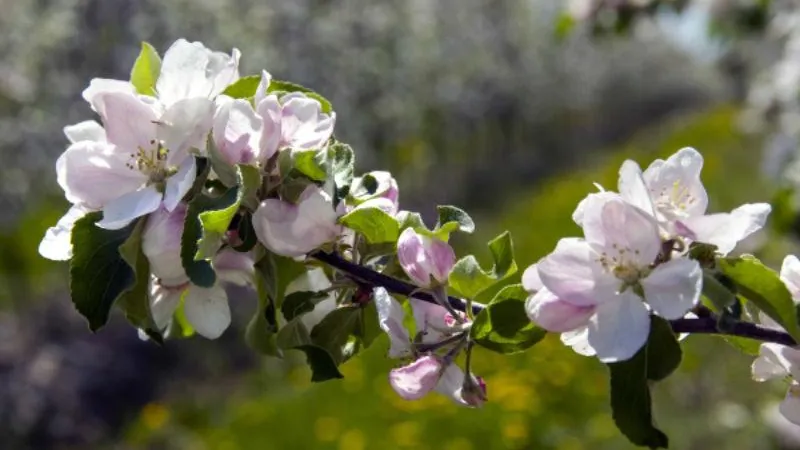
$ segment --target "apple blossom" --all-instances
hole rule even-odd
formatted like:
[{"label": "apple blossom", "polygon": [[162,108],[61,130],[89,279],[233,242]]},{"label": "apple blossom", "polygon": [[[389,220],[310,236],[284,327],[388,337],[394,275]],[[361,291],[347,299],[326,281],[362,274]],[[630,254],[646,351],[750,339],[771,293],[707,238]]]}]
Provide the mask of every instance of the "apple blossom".
[{"label": "apple blossom", "polygon": [[333,242],[343,233],[343,227],[337,223],[339,215],[334,208],[331,196],[316,185],[309,185],[300,196],[296,205],[283,200],[270,198],[262,201],[253,215],[253,227],[260,242],[271,251],[282,256],[299,257],[308,253],[326,243]]},{"label": "apple blossom", "polygon": [[267,158],[261,158],[261,142],[264,125],[261,118],[255,111],[249,101],[241,99],[234,99],[223,95],[218,98],[213,127],[213,136],[215,144],[221,154],[229,164],[263,164]]},{"label": "apple blossom", "polygon": [[293,92],[280,97],[267,91],[271,82],[271,75],[263,70],[261,81],[254,97],[255,111],[263,119],[263,132],[260,142],[260,157],[266,160],[270,158],[279,150],[284,148],[311,149],[324,147],[332,135],[336,117],[335,112],[327,113],[322,112],[322,106],[319,101],[301,92]]},{"label": "apple blossom", "polygon": [[702,284],[702,273],[697,261],[677,257],[652,268],[661,248],[658,225],[652,216],[614,196],[596,194],[585,202],[582,208],[582,221],[586,239],[566,238],[561,240],[554,251],[523,276],[523,285],[531,294],[526,303],[526,310],[530,318],[544,328],[560,332],[574,331],[587,326],[587,340],[601,361],[610,362],[626,360],[635,354],[645,342],[649,332],[651,311],[667,319],[680,318],[698,301]]},{"label": "apple blossom", "polygon": [[381,199],[379,204],[385,205],[382,209],[386,210],[392,216],[396,215],[399,210],[399,190],[397,182],[388,171],[372,171],[360,177],[354,178],[350,190],[350,195],[358,202],[368,202]]},{"label": "apple blossom", "polygon": [[148,217],[142,237],[142,249],[149,262],[152,275],[150,286],[150,299],[152,314],[156,325],[163,330],[169,325],[172,316],[183,296],[185,317],[200,335],[210,339],[218,338],[228,326],[231,319],[227,296],[221,282],[226,282],[238,285],[251,284],[254,271],[252,258],[247,254],[224,249],[212,258],[212,265],[219,279],[213,286],[208,288],[197,286],[191,283],[183,268],[180,255],[183,226],[187,211],[186,205],[181,203],[171,212],[161,207]]},{"label": "apple blossom", "polygon": [[397,246],[397,254],[399,262],[404,271],[414,283],[420,287],[428,288],[446,283],[456,260],[454,251],[448,243],[437,238],[418,233],[412,228],[406,228],[399,236]]},{"label": "apple blossom", "polygon": [[[456,403],[466,406],[480,406],[481,402],[477,401],[472,390],[466,399],[462,390],[466,377],[463,371],[453,363],[449,354],[442,357],[432,354],[417,355],[408,332],[403,325],[405,313],[401,305],[383,288],[375,288],[374,295],[380,327],[388,335],[390,342],[389,357],[394,358],[415,357],[410,363],[390,371],[389,380],[393,388],[401,397],[409,400],[418,399],[433,390],[449,397]],[[414,341],[423,344],[435,344],[463,330],[443,307],[410,298],[418,336]],[[484,393],[486,385],[481,385]]]},{"label": "apple blossom", "polygon": [[770,205],[765,203],[746,204],[730,212],[707,215],[708,197],[700,178],[703,162],[702,155],[693,148],[683,148],[665,160],[655,160],[643,173],[637,163],[627,160],[620,169],[619,192],[625,200],[656,217],[666,238],[682,236],[691,240],[716,245],[718,252],[724,255],[732,251],[738,242],[762,228],[771,209]]}]

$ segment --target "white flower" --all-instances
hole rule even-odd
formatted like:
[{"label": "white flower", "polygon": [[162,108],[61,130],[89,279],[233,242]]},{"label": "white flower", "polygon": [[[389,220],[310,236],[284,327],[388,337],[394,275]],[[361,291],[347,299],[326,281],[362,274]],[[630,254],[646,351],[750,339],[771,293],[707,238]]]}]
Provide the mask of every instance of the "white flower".
[{"label": "white flower", "polygon": [[253,215],[253,227],[260,242],[270,250],[279,255],[291,257],[300,257],[326,243],[333,242],[342,234],[343,228],[338,223],[338,212],[334,209],[331,196],[315,185],[309,185],[301,195],[296,205],[279,199],[266,199],[259,206]]},{"label": "white flower", "polygon": [[[394,390],[403,398],[410,400],[419,399],[433,390],[447,396],[457,403],[464,406],[479,406],[483,401],[478,401],[473,393],[465,397],[463,390],[466,374],[456,365],[432,354],[422,355],[410,363],[390,371],[389,380]],[[414,351],[409,334],[403,325],[405,313],[401,305],[383,288],[375,288],[374,299],[378,313],[379,323],[390,339],[389,358],[404,358],[414,356]],[[413,309],[417,332],[421,343],[437,343],[458,330],[452,316],[442,307],[411,298],[409,300]],[[479,380],[480,387],[483,391],[481,398],[485,399],[485,385]]]},{"label": "white flower", "polygon": [[619,192],[626,201],[652,215],[657,219],[666,238],[682,236],[695,241],[716,245],[722,255],[731,252],[738,242],[762,228],[771,209],[770,205],[765,203],[746,204],[728,213],[705,215],[709,199],[700,178],[704,158],[693,148],[683,148],[665,160],[655,160],[643,173],[635,162],[628,160],[620,168]]},{"label": "white flower", "polygon": [[650,310],[667,319],[680,318],[698,301],[702,284],[702,273],[697,261],[681,258],[673,259],[651,268],[661,248],[658,225],[652,217],[618,197],[598,194],[587,199],[583,205],[581,221],[584,227],[585,239],[567,238],[561,240],[554,251],[537,264],[535,269],[529,269],[523,278],[523,284],[532,294],[526,302],[526,309],[531,319],[542,327],[561,332],[577,331],[586,326],[588,342],[602,362],[611,362],[626,360],[633,356],[647,340],[650,324]]}]

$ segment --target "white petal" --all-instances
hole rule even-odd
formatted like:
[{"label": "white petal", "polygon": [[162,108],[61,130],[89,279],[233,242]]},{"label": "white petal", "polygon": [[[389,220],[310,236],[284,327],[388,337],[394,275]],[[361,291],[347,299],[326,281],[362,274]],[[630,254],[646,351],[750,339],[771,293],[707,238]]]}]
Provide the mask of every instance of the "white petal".
[{"label": "white petal", "polygon": [[308,331],[310,333],[316,325],[320,323],[330,312],[337,308],[336,295],[330,295],[329,297],[315,304],[313,310],[306,313],[301,316],[301,321]]},{"label": "white petal", "polygon": [[651,197],[643,178],[641,169],[637,163],[631,160],[626,160],[621,167],[619,173],[618,189],[622,198],[629,203],[639,208],[649,214],[654,216],[654,209]]},{"label": "white petal", "polygon": [[763,227],[771,210],[771,205],[764,203],[745,204],[727,214],[723,213],[687,218],[680,223],[686,237],[696,241],[716,245],[720,254],[725,255],[733,250],[738,242]]},{"label": "white petal", "polygon": [[70,141],[72,143],[83,141],[107,142],[105,130],[99,123],[93,120],[88,120],[75,124],[64,127],[64,133]]},{"label": "white petal", "polygon": [[291,147],[308,149],[322,147],[332,134],[335,122],[335,115],[328,115],[321,112],[321,104],[316,100],[299,93],[295,93],[285,96],[282,100],[282,116],[281,125],[282,141]]},{"label": "white petal", "polygon": [[588,326],[583,327],[569,332],[565,332],[561,334],[560,338],[563,344],[569,346],[577,353],[584,356],[595,356],[596,353],[593,347],[589,344],[588,337]]},{"label": "white petal", "polygon": [[595,350],[600,361],[607,363],[627,360],[634,356],[647,340],[649,334],[650,324],[649,312],[639,296],[629,291],[618,294],[616,301],[604,302],[598,305],[595,316],[590,320],[588,327],[588,341]]},{"label": "white petal", "polygon": [[708,200],[706,191],[700,180],[700,174],[703,164],[703,157],[694,149],[686,147],[680,150],[671,156],[665,161],[659,160],[654,161],[645,171],[643,176],[652,197],[662,213],[671,218],[676,216],[683,217],[692,217],[704,214],[707,207]]},{"label": "white petal", "polygon": [[88,141],[81,141],[70,146],[58,159],[56,163],[57,181],[64,191],[67,199],[74,204],[83,203],[90,207],[99,209],[109,202],[123,195],[139,188],[146,182],[146,178],[141,172],[125,167],[130,157],[126,154],[120,153],[120,149],[107,143]]},{"label": "white petal", "polygon": [[116,92],[101,94],[95,97],[95,101],[102,105],[103,110],[101,114],[108,141],[124,150],[127,154],[134,154],[141,150],[148,152],[154,151],[157,146],[156,122],[157,118],[152,108],[135,96]]},{"label": "white petal", "polygon": [[211,94],[212,97],[219,95],[229,86],[239,79],[239,73],[238,69],[241,53],[238,49],[233,48],[230,56],[222,52],[212,52],[209,59],[209,63],[206,71],[210,78],[213,86]]},{"label": "white petal", "polygon": [[641,282],[644,292],[645,299],[652,308],[656,314],[668,320],[672,320],[680,318],[698,302],[702,289],[702,270],[697,261],[685,258],[676,258],[658,266],[645,278]]},{"label": "white petal", "polygon": [[214,139],[219,150],[229,164],[252,163],[260,160],[259,155],[261,148],[260,143],[262,131],[264,124],[262,118],[258,116],[249,102],[241,99],[223,100],[214,118]]},{"label": "white petal", "polygon": [[441,341],[446,335],[442,330],[448,329],[448,318],[450,315],[444,307],[411,297],[409,300],[416,326],[416,333],[423,333],[422,342],[429,343]]},{"label": "white petal", "polygon": [[214,109],[214,103],[206,97],[199,97],[180,100],[171,105],[164,113],[159,120],[157,132],[160,139],[168,150],[167,163],[171,165],[178,165],[186,158],[188,149],[195,148],[204,153],[206,146],[206,139],[213,125]]},{"label": "white petal", "polygon": [[586,241],[576,238],[564,238],[559,241],[554,252],[542,259],[538,266],[539,275],[544,286],[560,298],[567,299],[574,304],[584,306],[595,305],[594,292],[596,288],[597,256]]},{"label": "white petal", "polygon": [[254,100],[254,105],[259,105],[263,99],[267,96],[267,92],[272,79],[272,76],[266,70],[262,70],[261,77],[260,81],[255,93]]},{"label": "white petal", "polygon": [[231,315],[226,294],[223,288],[218,285],[216,285],[211,288],[202,288],[194,285],[190,285],[185,299],[184,308],[186,318],[199,334],[209,339],[217,339],[227,328],[231,321]]},{"label": "white petal", "polygon": [[780,273],[780,278],[787,287],[796,303],[800,300],[800,261],[795,255],[787,255],[783,261]]},{"label": "white petal", "polygon": [[262,164],[274,155],[279,148],[282,138],[281,106],[276,95],[267,95],[257,103],[257,114],[263,119],[262,136],[260,142],[260,163]]},{"label": "white petal", "polygon": [[152,318],[157,328],[162,331],[166,329],[172,319],[174,313],[179,305],[181,296],[185,290],[181,288],[172,289],[162,286],[157,283],[154,278],[151,278],[149,293]]},{"label": "white petal", "polygon": [[[609,256],[617,256],[620,260],[627,261],[637,267],[647,267],[654,261],[661,249],[661,242],[658,225],[654,218],[641,210],[619,199],[612,199],[603,206],[601,221],[602,225],[601,232],[605,241],[605,250]],[[587,241],[592,242],[589,238],[587,229]]]},{"label": "white petal", "polygon": [[199,97],[210,98],[215,88],[214,84],[207,71],[212,52],[199,42],[189,42],[184,39],[179,39],[171,45],[164,55],[161,67],[161,71],[156,84],[159,99],[166,105],[170,106],[183,99]]},{"label": "white petal", "polygon": [[80,205],[73,205],[54,227],[50,227],[47,231],[43,239],[40,243],[38,249],[40,255],[48,259],[56,261],[65,261],[71,259],[72,255],[71,233],[75,222],[86,215],[90,210]]},{"label": "white petal", "polygon": [[305,291],[318,292],[333,286],[322,268],[313,268],[305,272],[290,282],[286,289],[287,294],[300,291]]},{"label": "white petal", "polygon": [[538,263],[530,266],[525,270],[522,276],[522,282],[523,286],[528,292],[533,293],[537,291],[542,289],[544,286],[541,279],[539,275],[538,267]]},{"label": "white petal", "polygon": [[249,253],[244,253],[238,252],[229,248],[226,248],[215,255],[212,262],[215,271],[219,279],[239,286],[246,286],[252,284],[255,272],[253,259]]},{"label": "white petal", "polygon": [[785,398],[781,403],[779,407],[780,413],[789,421],[796,425],[800,425],[800,384],[793,380],[788,390]]},{"label": "white petal", "polygon": [[464,371],[454,364],[450,364],[443,372],[434,390],[439,393],[445,395],[458,404],[465,406],[469,406],[468,404],[463,398],[461,394],[463,384],[465,377]]},{"label": "white petal", "polygon": [[186,204],[182,204],[171,212],[162,207],[157,209],[147,217],[142,237],[142,249],[149,262],[151,273],[159,279],[161,284],[167,286],[176,286],[185,283],[188,278],[183,268],[180,254],[181,250],[181,241],[187,210]]},{"label": "white petal", "polygon": [[599,228],[602,209],[603,205],[608,201],[615,198],[622,198],[616,193],[602,190],[597,193],[592,193],[580,201],[573,214],[572,218],[575,223],[586,231],[587,228],[592,229]]},{"label": "white petal", "polygon": [[103,113],[95,100],[98,95],[111,92],[117,92],[132,95],[136,95],[136,91],[133,85],[128,81],[99,78],[95,78],[90,81],[90,85],[82,93],[83,98],[99,113],[102,115]]},{"label": "white petal", "polygon": [[191,188],[196,178],[196,163],[194,157],[190,156],[184,160],[179,169],[178,172],[168,178],[166,184],[164,195],[164,207],[169,211],[174,210],[177,205]]},{"label": "white petal", "polygon": [[149,186],[139,190],[126,194],[108,203],[103,210],[103,219],[96,224],[100,227],[111,230],[123,228],[136,218],[146,215],[156,210],[160,206],[162,199],[162,194],[157,191],[154,186]]},{"label": "white petal", "polygon": [[374,300],[378,315],[379,323],[382,330],[387,333],[390,340],[390,348],[388,354],[389,358],[400,358],[408,356],[411,354],[410,338],[408,332],[403,324],[405,314],[401,305],[393,298],[388,293],[384,288],[376,288],[374,291]]},{"label": "white petal", "polygon": [[765,343],[760,345],[759,355],[754,362],[752,368],[752,372],[753,378],[757,381],[765,381],[774,378],[789,375],[796,379],[800,379],[800,350],[779,344],[769,343]]}]

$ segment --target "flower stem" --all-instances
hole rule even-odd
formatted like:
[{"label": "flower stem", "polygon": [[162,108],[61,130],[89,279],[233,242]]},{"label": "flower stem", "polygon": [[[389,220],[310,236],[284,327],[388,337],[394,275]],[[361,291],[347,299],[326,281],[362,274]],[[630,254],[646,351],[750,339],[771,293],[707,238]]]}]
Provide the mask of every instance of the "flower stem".
[{"label": "flower stem", "polygon": [[[794,339],[787,333],[747,322],[737,322],[732,324],[724,331],[718,330],[716,317],[712,315],[698,318],[682,318],[669,321],[675,333],[706,334],[712,334],[742,337],[765,342],[769,342],[792,346],[798,345]],[[439,304],[431,294],[419,291],[417,287],[398,279],[380,273],[347,260],[335,253],[328,253],[320,250],[309,255],[311,257],[329,265],[366,284],[376,287],[383,287],[391,293],[406,296],[413,295],[416,299],[435,304]],[[469,302],[453,296],[448,296],[447,301],[453,309],[466,312]],[[471,302],[471,309],[473,314],[479,314],[486,306],[476,302]]]}]

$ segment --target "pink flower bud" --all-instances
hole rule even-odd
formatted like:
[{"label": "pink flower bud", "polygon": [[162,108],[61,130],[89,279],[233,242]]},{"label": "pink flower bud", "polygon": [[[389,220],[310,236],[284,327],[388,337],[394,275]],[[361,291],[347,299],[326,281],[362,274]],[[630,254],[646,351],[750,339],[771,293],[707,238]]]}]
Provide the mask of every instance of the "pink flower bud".
[{"label": "pink flower bud", "polygon": [[434,356],[424,356],[405,366],[391,370],[389,376],[389,380],[392,387],[403,399],[410,400],[416,400],[422,398],[436,387],[442,372],[442,362]]},{"label": "pink flower bud", "polygon": [[549,331],[556,332],[564,332],[573,330],[586,324],[595,311],[595,306],[576,306],[564,300],[560,299],[544,287],[535,294],[530,296],[526,302],[525,307],[527,313],[530,319],[541,327]]},{"label": "pink flower bud", "polygon": [[181,203],[171,212],[161,207],[146,218],[147,222],[143,231],[142,249],[150,264],[151,273],[160,280],[160,284],[167,286],[175,286],[186,282],[187,278],[183,268],[180,255],[181,247],[181,239],[187,208],[185,204]]},{"label": "pink flower bud", "polygon": [[399,262],[406,274],[420,287],[430,287],[435,284],[446,283],[449,275],[455,263],[455,253],[449,244],[439,239],[419,234],[411,228],[407,228],[400,235],[397,246]]},{"label": "pink flower bud", "polygon": [[468,406],[477,407],[481,407],[488,399],[485,381],[480,377],[474,375],[470,375],[465,377],[461,392],[461,396],[463,400]]}]

